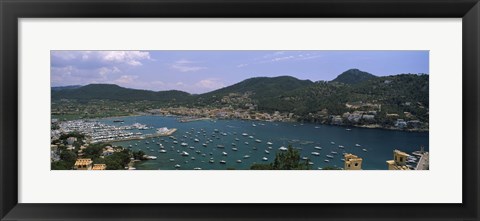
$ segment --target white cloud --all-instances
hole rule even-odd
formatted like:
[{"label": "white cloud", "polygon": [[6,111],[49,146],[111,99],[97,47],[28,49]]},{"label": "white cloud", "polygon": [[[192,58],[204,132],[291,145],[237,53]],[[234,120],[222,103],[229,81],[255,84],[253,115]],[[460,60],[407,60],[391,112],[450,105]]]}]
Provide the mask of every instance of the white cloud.
[{"label": "white cloud", "polygon": [[137,78],[138,80],[138,76],[134,75],[124,75],[120,76],[118,79],[117,78],[114,82],[118,84],[127,85],[128,85],[132,84]]},{"label": "white cloud", "polygon": [[214,78],[209,78],[211,79],[205,79],[198,81],[200,82],[195,83],[195,86],[199,88],[201,90],[207,89],[210,90],[218,89],[226,86],[225,85],[225,84],[218,79]]},{"label": "white cloud", "polygon": [[194,72],[202,70],[207,69],[206,67],[195,65],[198,63],[186,60],[182,59],[184,60],[179,60],[177,61],[173,64],[171,66],[172,69],[182,72]]},{"label": "white cloud", "polygon": [[151,59],[150,54],[149,52],[135,51],[100,51],[98,52],[102,60],[111,62],[122,63],[127,64],[133,66],[138,66],[143,64],[139,61],[145,60],[149,60]]},{"label": "white cloud", "polygon": [[248,66],[248,64],[240,64],[235,67],[239,68],[242,68]]}]

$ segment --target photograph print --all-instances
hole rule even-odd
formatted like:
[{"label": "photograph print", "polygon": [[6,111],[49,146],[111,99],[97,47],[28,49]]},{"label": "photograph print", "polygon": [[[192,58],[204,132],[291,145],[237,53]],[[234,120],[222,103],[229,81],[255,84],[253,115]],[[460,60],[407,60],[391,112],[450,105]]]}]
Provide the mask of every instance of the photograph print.
[{"label": "photograph print", "polygon": [[50,154],[51,170],[429,170],[429,51],[417,50],[412,51],[396,50],[375,51],[271,50],[198,50],[104,51],[56,50],[50,52],[51,92],[51,135]]}]

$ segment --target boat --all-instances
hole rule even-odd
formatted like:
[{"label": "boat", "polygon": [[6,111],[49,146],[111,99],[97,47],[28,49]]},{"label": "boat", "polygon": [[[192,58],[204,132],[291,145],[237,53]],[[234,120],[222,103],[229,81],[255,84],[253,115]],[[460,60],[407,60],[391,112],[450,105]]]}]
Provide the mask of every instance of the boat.
[{"label": "boat", "polygon": [[334,157],[330,155],[326,155],[327,158],[329,158],[333,159]]},{"label": "boat", "polygon": [[365,152],[367,152],[367,149],[361,149]]},{"label": "boat", "polygon": [[267,142],[267,145],[273,145],[273,143],[269,142]]},{"label": "boat", "polygon": [[205,143],[201,144],[205,147],[208,145]]},{"label": "boat", "polygon": [[252,124],[253,127],[256,127],[258,125]]},{"label": "boat", "polygon": [[343,145],[339,145],[338,147],[344,149],[344,146]]},{"label": "boat", "polygon": [[239,138],[235,138],[235,141],[239,141]]},{"label": "boat", "polygon": [[158,158],[155,156],[147,156],[146,158],[150,160],[155,160]]},{"label": "boat", "polygon": [[209,163],[214,163],[214,161],[215,160],[211,159],[210,158]]},{"label": "boat", "polygon": [[264,161],[268,161],[268,158],[264,157],[261,159]]},{"label": "boat", "polygon": [[195,137],[194,142],[199,142],[199,139],[196,139]]},{"label": "boat", "polygon": [[308,165],[313,165],[314,163],[310,161],[309,160]]},{"label": "boat", "polygon": [[239,149],[235,148],[232,148],[233,151],[237,151]]},{"label": "boat", "polygon": [[218,129],[214,129],[214,132],[217,133],[220,131]]},{"label": "boat", "polygon": [[314,149],[321,150],[322,150],[322,147],[316,146],[315,145]]},{"label": "boat", "polygon": [[195,149],[195,147],[191,146],[190,145],[189,149]]},{"label": "boat", "polygon": [[274,149],[270,146],[268,146],[267,149],[271,149],[269,150]]},{"label": "boat", "polygon": [[263,142],[261,140],[257,139],[256,138],[255,142],[259,143]]},{"label": "boat", "polygon": [[249,155],[245,155],[243,158],[246,159],[251,157]]},{"label": "boat", "polygon": [[302,157],[302,160],[308,160],[308,157]]},{"label": "boat", "polygon": [[235,161],[238,163],[242,163],[242,161],[240,160]]},{"label": "boat", "polygon": [[226,146],[222,145],[218,144],[220,145],[217,145],[217,148],[224,148]]},{"label": "boat", "polygon": [[283,146],[278,149],[282,151],[286,151],[289,150],[285,147]]},{"label": "boat", "polygon": [[222,164],[226,164],[226,161],[225,160],[221,160],[220,163]]},{"label": "boat", "polygon": [[333,151],[331,151],[331,154],[335,154],[333,155],[338,154],[337,152]]},{"label": "boat", "polygon": [[189,153],[185,151],[182,151],[181,155],[184,156],[189,156]]},{"label": "boat", "polygon": [[265,153],[267,154],[271,153],[267,150],[265,150]]},{"label": "boat", "polygon": [[250,140],[251,139],[255,138],[253,136],[249,136]]},{"label": "boat", "polygon": [[195,167],[194,170],[201,170],[203,169],[199,167]]},{"label": "boat", "polygon": [[191,157],[191,160],[195,160],[195,157]]},{"label": "boat", "polygon": [[182,144],[181,142],[181,146],[187,146],[188,144],[183,142]]},{"label": "boat", "polygon": [[171,162],[174,162],[176,160],[172,158],[168,160]]},{"label": "boat", "polygon": [[246,133],[242,133],[242,136],[248,136],[248,134]]},{"label": "boat", "polygon": [[319,156],[320,154],[321,153],[315,152],[311,152],[312,155]]},{"label": "boat", "polygon": [[334,145],[336,143],[332,141],[331,144]]},{"label": "boat", "polygon": [[353,129],[347,128],[346,131],[351,131]]},{"label": "boat", "polygon": [[236,146],[236,143],[232,143],[232,146]]},{"label": "boat", "polygon": [[224,156],[225,156],[229,155],[225,152],[222,152],[223,157]]},{"label": "boat", "polygon": [[178,164],[177,164],[173,167],[178,168],[182,167]]},{"label": "boat", "polygon": [[167,151],[163,149],[159,150],[158,152],[162,153],[166,153]]},{"label": "boat", "polygon": [[247,145],[249,145],[249,143],[247,142],[243,142]]},{"label": "boat", "polygon": [[325,159],[324,162],[329,163],[329,160],[327,159]]},{"label": "boat", "polygon": [[362,145],[358,144],[355,144],[356,147],[360,147]]}]

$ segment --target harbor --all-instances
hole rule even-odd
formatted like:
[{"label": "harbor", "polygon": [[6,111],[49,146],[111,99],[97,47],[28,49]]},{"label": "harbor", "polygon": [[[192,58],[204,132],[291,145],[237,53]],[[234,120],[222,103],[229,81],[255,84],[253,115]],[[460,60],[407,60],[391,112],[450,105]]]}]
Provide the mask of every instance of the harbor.
[{"label": "harbor", "polygon": [[[210,170],[241,169],[250,169],[251,164],[272,163],[277,153],[287,150],[288,145],[300,151],[302,161],[309,163],[312,169],[333,168],[343,168],[344,164],[343,154],[351,153],[363,158],[363,169],[370,170],[387,170],[386,161],[392,159],[392,150],[400,149],[410,154],[418,150],[422,145],[428,152],[428,133],[416,133],[375,129],[351,128],[324,125],[277,122],[265,122],[234,120],[227,120],[180,122],[174,117],[152,116],[143,116],[141,117],[124,117],[124,125],[131,125],[136,122],[146,125],[147,129],[141,130],[144,134],[155,134],[158,128],[166,127],[171,128],[176,128],[174,135],[159,137],[146,137],[142,140],[121,140],[112,144],[130,148],[135,151],[141,150],[155,159],[134,163],[137,170],[182,170],[205,169]],[[422,157],[411,157],[407,160],[409,168],[414,169]],[[107,125],[116,125],[112,121],[99,119],[99,123]]]}]

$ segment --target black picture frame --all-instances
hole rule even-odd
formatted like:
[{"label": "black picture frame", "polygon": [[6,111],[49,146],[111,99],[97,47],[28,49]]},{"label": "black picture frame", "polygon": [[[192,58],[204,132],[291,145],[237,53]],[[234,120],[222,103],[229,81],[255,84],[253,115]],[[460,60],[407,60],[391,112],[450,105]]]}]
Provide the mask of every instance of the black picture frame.
[{"label": "black picture frame", "polygon": [[[108,1],[80,0],[0,0],[1,26],[1,57],[0,61],[1,73],[0,78],[1,86],[0,151],[1,155],[0,170],[0,210],[1,220],[188,220],[194,219],[202,220],[345,220],[479,220],[479,135],[478,125],[479,98],[480,6],[477,0],[295,0],[145,0],[141,1],[129,0]],[[175,17],[211,17],[216,18],[237,17],[282,18],[305,17],[351,17],[390,18],[394,17],[417,18],[441,18],[450,17],[462,18],[463,62],[462,85],[463,101],[463,147],[463,203],[459,204],[28,204],[18,203],[18,140],[18,18],[75,18],[77,17],[96,18]]]}]

